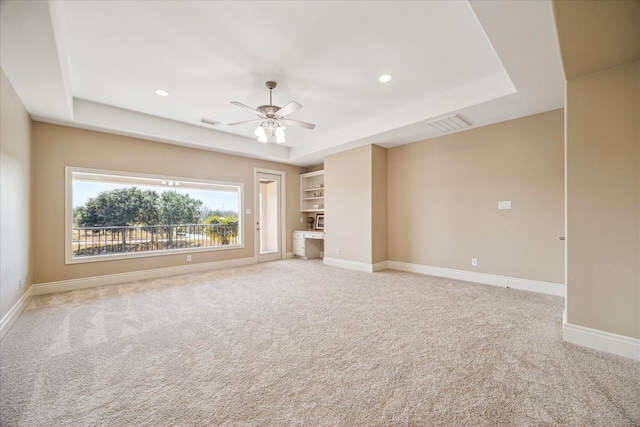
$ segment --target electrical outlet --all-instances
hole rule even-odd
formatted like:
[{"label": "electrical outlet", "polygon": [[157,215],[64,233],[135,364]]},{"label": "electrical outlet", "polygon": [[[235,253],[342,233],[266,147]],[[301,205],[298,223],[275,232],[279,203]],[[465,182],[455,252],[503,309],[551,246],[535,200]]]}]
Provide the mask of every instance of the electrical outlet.
[{"label": "electrical outlet", "polygon": [[478,261],[477,258],[472,258],[472,266],[476,266],[478,265]]},{"label": "electrical outlet", "polygon": [[24,287],[25,283],[25,280],[24,279],[20,279],[19,282],[19,289],[22,291]]},{"label": "electrical outlet", "polygon": [[303,223],[304,221],[304,220],[301,216],[300,218],[300,223]]},{"label": "electrical outlet", "polygon": [[336,248],[336,255],[340,255],[340,249],[338,248]]},{"label": "electrical outlet", "polygon": [[187,262],[191,262],[191,255],[187,255]]}]

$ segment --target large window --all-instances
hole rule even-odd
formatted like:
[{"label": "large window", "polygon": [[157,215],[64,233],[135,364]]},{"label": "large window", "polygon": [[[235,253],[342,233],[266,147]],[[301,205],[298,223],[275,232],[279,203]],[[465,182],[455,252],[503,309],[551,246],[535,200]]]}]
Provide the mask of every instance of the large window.
[{"label": "large window", "polygon": [[243,247],[242,216],[243,185],[236,183],[207,181],[183,178],[155,176],[68,167],[66,171],[66,262],[71,263],[96,261],[197,251],[220,250]]}]

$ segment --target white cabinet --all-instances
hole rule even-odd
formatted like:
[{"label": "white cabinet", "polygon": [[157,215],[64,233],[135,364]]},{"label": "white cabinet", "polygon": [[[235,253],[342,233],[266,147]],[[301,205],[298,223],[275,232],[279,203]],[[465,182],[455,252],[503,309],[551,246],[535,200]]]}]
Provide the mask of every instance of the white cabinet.
[{"label": "white cabinet", "polygon": [[320,170],[300,175],[301,203],[301,212],[324,212],[324,170]]},{"label": "white cabinet", "polygon": [[314,258],[322,258],[323,252],[323,247],[324,233],[319,231],[293,231],[293,255],[307,259]]},{"label": "white cabinet", "polygon": [[293,252],[294,256],[305,257],[304,238],[304,233],[302,232],[294,232],[293,235]]}]

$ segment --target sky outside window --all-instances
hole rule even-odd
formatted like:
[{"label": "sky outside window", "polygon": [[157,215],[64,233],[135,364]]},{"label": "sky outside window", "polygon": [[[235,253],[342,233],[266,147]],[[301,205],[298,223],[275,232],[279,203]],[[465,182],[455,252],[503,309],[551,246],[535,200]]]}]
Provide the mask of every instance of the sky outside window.
[{"label": "sky outside window", "polygon": [[201,200],[206,207],[211,210],[219,210],[223,211],[228,210],[238,212],[239,200],[238,192],[230,191],[228,192],[185,188],[177,186],[168,187],[135,185],[112,183],[81,181],[73,180],[73,207],[83,206],[91,198],[97,197],[99,193],[118,189],[134,187],[144,190],[149,190],[156,191],[159,195],[165,191],[174,191],[181,194],[188,194],[191,198]]}]

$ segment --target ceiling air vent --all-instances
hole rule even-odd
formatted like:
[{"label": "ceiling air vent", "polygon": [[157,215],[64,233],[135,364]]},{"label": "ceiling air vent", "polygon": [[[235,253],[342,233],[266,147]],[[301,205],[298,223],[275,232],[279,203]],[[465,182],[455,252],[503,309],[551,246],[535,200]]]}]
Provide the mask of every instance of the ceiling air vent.
[{"label": "ceiling air vent", "polygon": [[427,122],[427,124],[439,131],[444,133],[453,131],[465,128],[470,126],[470,124],[458,115],[453,115],[435,121]]},{"label": "ceiling air vent", "polygon": [[216,122],[216,121],[205,118],[203,118],[202,117],[201,122],[207,124],[214,126],[216,126],[220,125],[220,122]]}]

